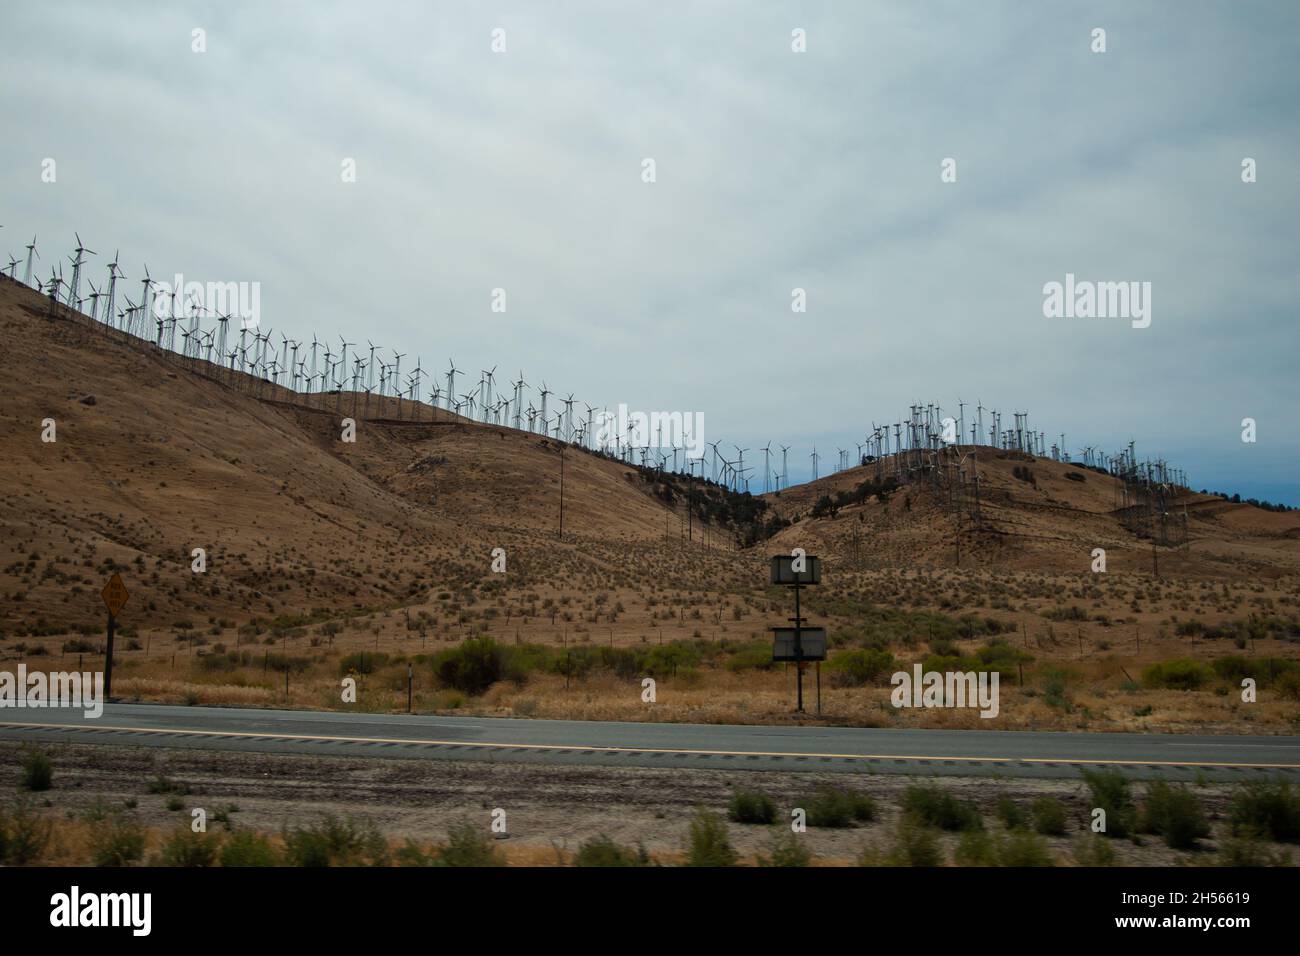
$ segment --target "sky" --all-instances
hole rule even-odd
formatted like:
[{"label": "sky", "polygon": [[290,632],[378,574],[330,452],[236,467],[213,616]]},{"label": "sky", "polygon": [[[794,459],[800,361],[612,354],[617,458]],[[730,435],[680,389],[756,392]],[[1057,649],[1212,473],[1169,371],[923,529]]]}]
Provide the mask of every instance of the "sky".
[{"label": "sky", "polygon": [[[937,402],[956,418],[959,402],[1022,412],[1075,455],[1086,445],[1164,458],[1187,471],[1192,486],[1300,505],[1297,303],[1300,299],[1300,5],[1293,2],[917,2],[397,3],[75,3],[7,4],[0,17],[0,252],[19,256],[34,233],[44,263],[85,240],[97,283],[114,248],[127,275],[260,283],[261,326],[295,338],[370,341],[428,369],[491,369],[602,407],[701,414],[705,439],[752,450],[788,444],[790,483],[809,478],[814,444],[824,473],[876,423],[897,421],[911,403]],[[1150,319],[1045,316],[1044,285],[1084,281],[1150,283]],[[1255,442],[1242,441],[1245,418],[1255,421]],[[1255,182],[1243,182],[1244,160],[1254,160]],[[749,486],[763,491],[761,463]]]}]

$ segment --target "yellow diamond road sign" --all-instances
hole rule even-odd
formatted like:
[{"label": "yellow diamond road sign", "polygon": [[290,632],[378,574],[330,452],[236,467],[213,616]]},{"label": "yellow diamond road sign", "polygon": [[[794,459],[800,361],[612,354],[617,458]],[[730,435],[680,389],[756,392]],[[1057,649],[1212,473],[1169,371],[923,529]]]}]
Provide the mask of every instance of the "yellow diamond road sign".
[{"label": "yellow diamond road sign", "polygon": [[101,593],[104,602],[108,609],[111,616],[116,617],[128,599],[128,592],[119,574],[115,573]]}]

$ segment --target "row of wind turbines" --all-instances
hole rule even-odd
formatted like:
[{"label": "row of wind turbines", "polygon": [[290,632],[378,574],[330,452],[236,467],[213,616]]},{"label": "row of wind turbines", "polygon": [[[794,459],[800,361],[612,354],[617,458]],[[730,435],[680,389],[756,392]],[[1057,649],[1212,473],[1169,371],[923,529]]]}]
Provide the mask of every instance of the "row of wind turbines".
[{"label": "row of wind turbines", "polygon": [[[697,477],[738,492],[750,493],[755,468],[744,463],[749,448],[709,441],[705,454],[689,457],[685,448],[663,442],[662,425],[653,445],[646,434],[638,444],[631,422],[624,434],[596,427],[597,407],[551,389],[544,379],[535,393],[522,372],[499,388],[496,367],[479,370],[478,382],[458,392],[458,376],[471,375],[450,360],[445,372],[426,372],[419,357],[403,376],[402,361],[409,354],[383,349],[368,339],[364,348],[340,336],[337,346],[312,334],[311,343],[265,328],[183,297],[180,289],[160,290],[145,264],[137,301],[132,301],[116,250],[100,286],[89,277],[87,257],[99,255],[74,234],[76,245],[67,259],[71,273],[65,280],[62,258],[50,264],[49,280],[33,282],[39,257],[36,235],[25,247],[25,258],[10,255],[3,274],[16,282],[19,263],[23,265],[22,282],[101,326],[151,343],[159,349],[218,368],[229,381],[279,387],[311,404],[333,400],[340,409],[348,394],[353,410],[368,417],[372,398],[396,400],[396,418],[404,419],[403,401],[417,420],[425,406],[471,420],[538,434],[632,464]],[[1028,411],[1013,412],[1009,426],[1000,410],[958,400],[955,418],[936,402],[914,403],[893,422],[872,425],[857,444],[857,454],[837,446],[833,473],[872,463],[886,464],[900,478],[935,465],[944,450],[983,446],[1077,462],[1130,480],[1186,487],[1186,474],[1161,460],[1138,463],[1132,442],[1110,455],[1094,444],[1083,447],[1076,460],[1066,450],[1065,435],[1049,436],[1045,430],[1030,426]],[[771,466],[777,454],[771,441],[761,448],[763,494],[790,487],[789,445],[779,445],[780,472]],[[814,443],[810,455],[812,480],[819,479],[825,458]],[[601,410],[601,422],[610,421],[608,406]]]}]

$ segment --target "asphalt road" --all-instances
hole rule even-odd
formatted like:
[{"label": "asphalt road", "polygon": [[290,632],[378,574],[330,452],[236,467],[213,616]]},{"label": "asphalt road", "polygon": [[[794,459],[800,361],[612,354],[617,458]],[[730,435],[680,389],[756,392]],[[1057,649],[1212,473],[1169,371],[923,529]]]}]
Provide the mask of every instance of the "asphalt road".
[{"label": "asphalt road", "polygon": [[1268,776],[1300,780],[1300,736],[1217,736],[745,726],[359,714],[125,704],[109,704],[100,719],[86,719],[79,709],[0,709],[0,739],[309,754],[358,757],[544,762],[648,767],[931,774],[978,774],[1020,777],[1076,777],[1082,768],[1114,768],[1134,777],[1242,781]]}]

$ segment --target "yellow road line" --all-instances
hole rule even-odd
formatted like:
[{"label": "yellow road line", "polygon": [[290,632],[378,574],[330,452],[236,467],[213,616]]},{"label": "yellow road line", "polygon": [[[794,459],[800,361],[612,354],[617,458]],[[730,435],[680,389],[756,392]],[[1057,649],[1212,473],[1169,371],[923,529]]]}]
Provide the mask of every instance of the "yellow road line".
[{"label": "yellow road line", "polygon": [[292,740],[322,742],[409,744],[414,745],[539,750],[545,751],[584,750],[624,753],[648,753],[743,757],[820,758],[867,760],[888,760],[968,762],[1098,764],[1131,764],[1149,766],[1170,766],[1266,769],[1300,769],[1300,763],[1247,763],[1204,761],[1184,761],[1111,758],[954,756],[887,754],[851,754],[808,752],[742,751],[612,746],[577,744],[541,744],[477,741],[367,737],[226,731],[209,731],[185,728],[143,728],[106,725],[39,723],[0,723],[0,727],[50,729],[101,730],[160,735],[188,734],[202,736]]}]

